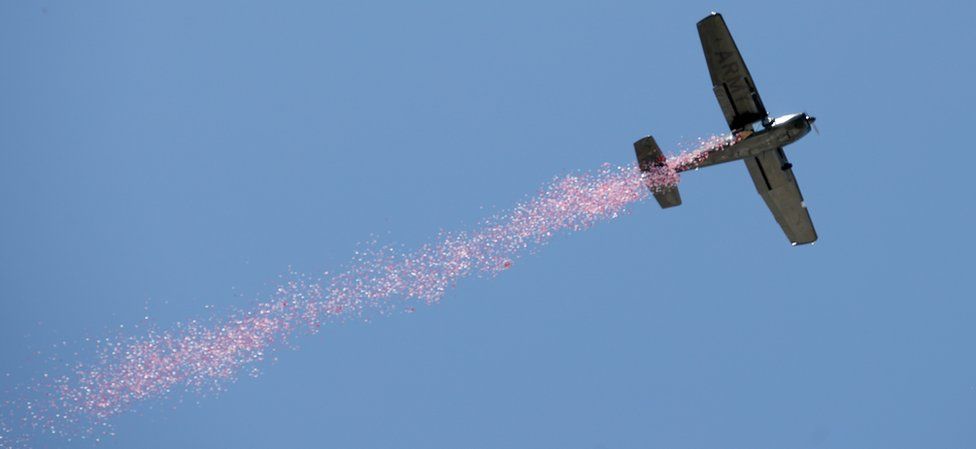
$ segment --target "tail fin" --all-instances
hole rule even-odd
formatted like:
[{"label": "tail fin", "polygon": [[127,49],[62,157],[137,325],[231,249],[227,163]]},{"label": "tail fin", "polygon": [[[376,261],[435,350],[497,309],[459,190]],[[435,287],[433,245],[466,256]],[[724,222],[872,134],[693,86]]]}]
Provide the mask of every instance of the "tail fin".
[{"label": "tail fin", "polygon": [[[637,158],[640,169],[644,172],[649,172],[665,165],[666,158],[652,136],[647,136],[634,143]],[[677,185],[650,189],[653,195],[662,208],[668,208],[678,206],[682,203]]]}]

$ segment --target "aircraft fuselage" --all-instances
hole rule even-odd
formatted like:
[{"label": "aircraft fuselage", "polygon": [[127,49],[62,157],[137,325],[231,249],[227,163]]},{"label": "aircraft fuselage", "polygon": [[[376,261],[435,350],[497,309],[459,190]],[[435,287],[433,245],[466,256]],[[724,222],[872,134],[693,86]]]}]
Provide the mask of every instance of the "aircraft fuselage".
[{"label": "aircraft fuselage", "polygon": [[688,167],[683,167],[681,171],[723,163],[753,157],[770,150],[774,150],[795,142],[810,132],[815,118],[804,113],[797,113],[783,116],[775,119],[770,125],[759,131],[748,129],[736,132],[731,139],[732,143],[710,150],[705,158],[698,163]]}]

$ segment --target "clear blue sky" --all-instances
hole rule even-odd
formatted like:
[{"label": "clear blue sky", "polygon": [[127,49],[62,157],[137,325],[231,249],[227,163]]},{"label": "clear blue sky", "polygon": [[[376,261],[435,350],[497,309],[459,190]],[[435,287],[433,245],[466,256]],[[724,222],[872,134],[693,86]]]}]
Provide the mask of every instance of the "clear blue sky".
[{"label": "clear blue sky", "polygon": [[976,446],[976,326],[972,288],[973,212],[973,6],[963,2],[684,2],[480,2],[135,2],[7,0],[0,10],[0,392],[39,373],[31,354],[58,342],[110,335],[150,314],[163,326],[263,298],[289,266],[307,274],[339,269],[370,236],[414,247],[442,229],[463,229],[529,195],[551,176],[608,163],[631,163],[633,140],[651,132],[664,147],[725,129],[709,81],[694,23],[713,9],[723,12],[771,113],[810,112],[822,131],[787,149],[821,238],[814,247],[791,248],[754,190],[744,166],[735,163],[687,174],[682,185],[684,206],[665,211],[646,201],[618,220],[556,241],[495,279],[467,279],[440,303],[412,314],[329,327],[284,354],[257,379],[244,378],[218,398],[161,401],[115,420],[119,434],[103,448],[820,448],[971,448]]}]

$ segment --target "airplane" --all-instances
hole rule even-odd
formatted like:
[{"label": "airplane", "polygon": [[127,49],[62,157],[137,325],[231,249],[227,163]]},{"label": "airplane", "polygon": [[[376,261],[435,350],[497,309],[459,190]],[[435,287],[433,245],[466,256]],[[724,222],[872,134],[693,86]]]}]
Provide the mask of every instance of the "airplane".
[{"label": "airplane", "polygon": [[[808,134],[816,118],[802,112],[774,118],[769,117],[749,72],[722,16],[713,12],[697,23],[697,27],[717,100],[732,133],[729,140],[706,151],[690,163],[683,164],[670,168],[678,172],[738,160],[743,160],[760,195],[792,245],[810,244],[817,240],[817,235],[783,147],[796,141]],[[634,142],[639,167],[646,174],[665,166],[667,160],[651,135]],[[676,185],[654,186],[648,185],[662,209],[681,205],[681,198]],[[762,129],[756,130],[755,125],[761,123]]]}]

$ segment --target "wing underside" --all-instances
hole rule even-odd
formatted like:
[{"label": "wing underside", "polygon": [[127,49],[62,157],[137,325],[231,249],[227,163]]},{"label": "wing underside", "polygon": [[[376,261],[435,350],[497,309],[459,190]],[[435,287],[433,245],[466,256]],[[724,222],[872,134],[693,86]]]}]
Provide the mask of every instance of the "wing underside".
[{"label": "wing underside", "polygon": [[758,192],[763,199],[791,243],[796,244],[802,244],[811,243],[817,240],[817,235],[790,165],[782,149],[778,148],[744,160]]},{"label": "wing underside", "polygon": [[699,22],[697,26],[713,86],[713,90],[731,130],[739,130],[749,124],[766,118],[767,113],[750,74],[721,15],[714,13]]}]

